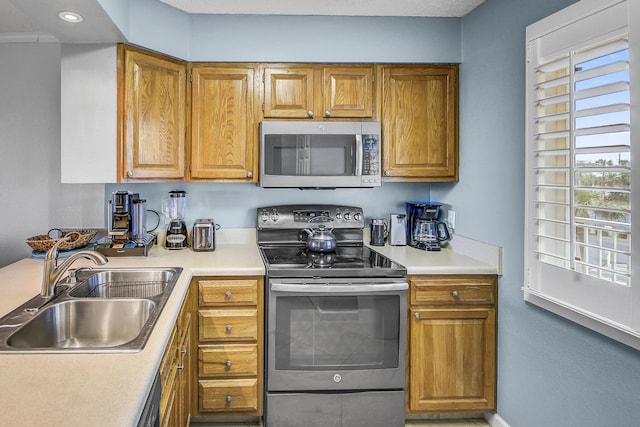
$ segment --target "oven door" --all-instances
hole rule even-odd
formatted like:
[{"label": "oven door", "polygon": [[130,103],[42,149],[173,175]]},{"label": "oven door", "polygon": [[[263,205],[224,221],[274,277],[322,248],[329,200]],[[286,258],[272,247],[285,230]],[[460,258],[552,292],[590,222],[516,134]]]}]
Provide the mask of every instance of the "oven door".
[{"label": "oven door", "polygon": [[406,318],[408,284],[402,279],[312,279],[308,280],[272,279],[269,283],[268,295],[267,342],[267,388],[268,392],[281,391],[341,390],[368,390],[405,389]]}]

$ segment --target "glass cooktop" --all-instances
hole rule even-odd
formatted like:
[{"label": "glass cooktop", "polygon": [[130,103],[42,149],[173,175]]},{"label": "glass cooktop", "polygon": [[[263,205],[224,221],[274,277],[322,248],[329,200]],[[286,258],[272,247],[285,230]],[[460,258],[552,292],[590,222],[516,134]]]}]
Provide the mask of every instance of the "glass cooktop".
[{"label": "glass cooktop", "polygon": [[402,277],[406,275],[406,268],[383,255],[365,246],[338,246],[334,252],[324,253],[309,251],[306,247],[294,246],[275,246],[273,247],[261,247],[261,251],[267,267],[267,274],[271,277]]}]

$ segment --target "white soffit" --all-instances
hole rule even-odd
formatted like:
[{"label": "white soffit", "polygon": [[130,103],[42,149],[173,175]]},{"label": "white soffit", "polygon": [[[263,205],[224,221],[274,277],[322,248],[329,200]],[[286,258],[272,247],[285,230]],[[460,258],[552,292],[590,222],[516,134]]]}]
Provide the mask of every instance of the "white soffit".
[{"label": "white soffit", "polygon": [[486,0],[273,0],[269,1],[263,0],[159,0],[162,2],[191,14],[236,14],[267,15],[321,15],[344,16],[408,16],[431,17],[462,17],[484,2]]}]

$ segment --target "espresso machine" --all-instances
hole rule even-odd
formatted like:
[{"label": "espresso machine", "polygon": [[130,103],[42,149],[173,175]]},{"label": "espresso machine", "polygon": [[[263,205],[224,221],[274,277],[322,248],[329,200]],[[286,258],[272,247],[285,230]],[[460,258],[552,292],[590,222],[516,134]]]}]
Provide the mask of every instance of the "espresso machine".
[{"label": "espresso machine", "polygon": [[178,190],[169,191],[169,199],[163,200],[164,206],[163,210],[168,220],[168,224],[167,233],[164,246],[168,249],[183,249],[188,247],[188,234],[185,219],[186,197],[186,191]]},{"label": "espresso machine", "polygon": [[407,234],[407,241],[410,246],[427,251],[439,251],[443,242],[450,240],[450,234],[447,225],[443,222],[438,220],[439,217],[441,204],[432,202],[406,202],[406,208],[408,221]]},{"label": "espresso machine", "polygon": [[146,200],[139,197],[139,193],[127,191],[114,191],[108,203],[108,236],[99,240],[96,249],[108,256],[147,255],[148,248],[153,244],[156,237],[147,232],[146,224],[147,220],[146,215],[147,211]]}]

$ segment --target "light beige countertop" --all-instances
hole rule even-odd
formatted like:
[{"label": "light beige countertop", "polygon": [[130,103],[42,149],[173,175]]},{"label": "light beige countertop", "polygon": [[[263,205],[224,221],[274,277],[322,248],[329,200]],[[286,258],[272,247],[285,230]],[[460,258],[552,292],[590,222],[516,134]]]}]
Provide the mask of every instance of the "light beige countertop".
[{"label": "light beige countertop", "polygon": [[[195,252],[190,249],[168,251],[157,245],[151,248],[147,257],[111,257],[106,267],[180,267],[184,269],[143,350],[137,353],[63,354],[0,353],[0,376],[2,383],[0,390],[0,425],[23,426],[135,426],[138,420],[192,276],[214,275],[218,276],[249,275],[264,276],[265,269],[255,241],[255,229],[229,229],[216,232],[217,246],[214,252]],[[473,242],[465,247],[461,237],[459,249],[455,244],[439,252],[426,252],[408,247],[372,247],[407,267],[409,274],[500,274],[499,249],[487,259],[485,247],[475,247]],[[43,261],[33,259],[24,259],[0,270],[0,316],[4,315],[39,293],[43,270]],[[75,263],[74,268],[85,264],[83,260]]]}]

